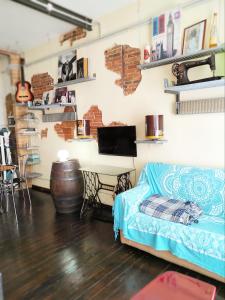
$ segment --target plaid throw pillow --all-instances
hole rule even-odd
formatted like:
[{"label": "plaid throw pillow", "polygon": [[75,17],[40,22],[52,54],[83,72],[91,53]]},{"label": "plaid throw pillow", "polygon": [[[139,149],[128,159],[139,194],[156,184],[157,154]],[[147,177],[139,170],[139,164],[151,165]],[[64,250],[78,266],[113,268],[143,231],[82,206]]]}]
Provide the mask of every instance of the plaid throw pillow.
[{"label": "plaid throw pillow", "polygon": [[190,201],[184,202],[180,200],[172,199],[158,195],[152,195],[151,197],[143,201],[140,205],[140,212],[144,213],[150,216],[186,225],[189,225],[194,222],[197,223],[199,217],[202,213],[201,208],[196,204]]}]

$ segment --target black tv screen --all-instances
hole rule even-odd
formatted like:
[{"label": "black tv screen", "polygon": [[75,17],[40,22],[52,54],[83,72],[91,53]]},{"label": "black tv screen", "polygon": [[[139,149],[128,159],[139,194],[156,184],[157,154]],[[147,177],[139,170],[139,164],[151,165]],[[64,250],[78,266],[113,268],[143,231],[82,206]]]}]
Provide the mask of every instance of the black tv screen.
[{"label": "black tv screen", "polygon": [[122,156],[127,156],[136,157],[137,155],[136,142],[135,144],[136,136],[136,127],[134,126],[117,126],[113,127],[102,127],[97,129],[98,139],[98,144],[99,154],[113,155]]}]

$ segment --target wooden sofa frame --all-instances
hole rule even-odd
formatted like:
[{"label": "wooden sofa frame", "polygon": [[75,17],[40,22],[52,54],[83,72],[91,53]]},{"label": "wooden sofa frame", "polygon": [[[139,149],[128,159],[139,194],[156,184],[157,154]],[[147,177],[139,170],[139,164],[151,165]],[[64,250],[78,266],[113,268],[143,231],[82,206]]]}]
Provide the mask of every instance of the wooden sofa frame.
[{"label": "wooden sofa frame", "polygon": [[123,236],[123,232],[121,230],[120,232],[120,239],[122,244],[126,244],[130,246],[134,247],[149,253],[155,256],[183,267],[187,268],[204,275],[214,279],[221,282],[225,283],[225,278],[222,277],[216,274],[206,270],[194,264],[190,263],[187,261],[179,258],[175,256],[168,251],[159,251],[149,246],[146,246],[136,242],[127,239]]}]

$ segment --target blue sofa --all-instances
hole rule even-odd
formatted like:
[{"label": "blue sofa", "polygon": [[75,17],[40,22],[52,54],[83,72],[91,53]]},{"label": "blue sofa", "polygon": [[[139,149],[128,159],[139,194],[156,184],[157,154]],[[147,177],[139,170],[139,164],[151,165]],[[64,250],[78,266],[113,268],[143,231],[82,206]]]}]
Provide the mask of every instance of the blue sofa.
[{"label": "blue sofa", "polygon": [[[191,269],[223,282],[225,281],[225,210],[224,193],[225,173],[223,169],[203,168],[160,163],[148,163],[141,172],[137,187],[117,195],[115,200],[113,209],[114,213],[114,229],[116,238],[120,230],[121,242],[149,252],[157,256]],[[158,194],[172,198],[186,201],[190,200],[198,204],[203,209],[203,214],[200,216],[199,223],[188,226],[155,218],[144,214],[139,211],[139,204],[153,194]]]}]

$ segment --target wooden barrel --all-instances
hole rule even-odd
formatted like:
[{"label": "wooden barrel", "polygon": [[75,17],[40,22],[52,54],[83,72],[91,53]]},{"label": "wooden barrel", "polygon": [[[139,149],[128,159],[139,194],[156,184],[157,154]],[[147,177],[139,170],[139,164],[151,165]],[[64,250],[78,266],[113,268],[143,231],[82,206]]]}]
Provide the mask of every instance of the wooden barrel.
[{"label": "wooden barrel", "polygon": [[72,213],[80,210],[82,205],[83,199],[83,183],[82,172],[78,170],[80,166],[78,160],[72,159],[74,160],[69,160],[65,162],[53,162],[51,171],[50,184],[50,189],[56,210],[59,213]]}]

